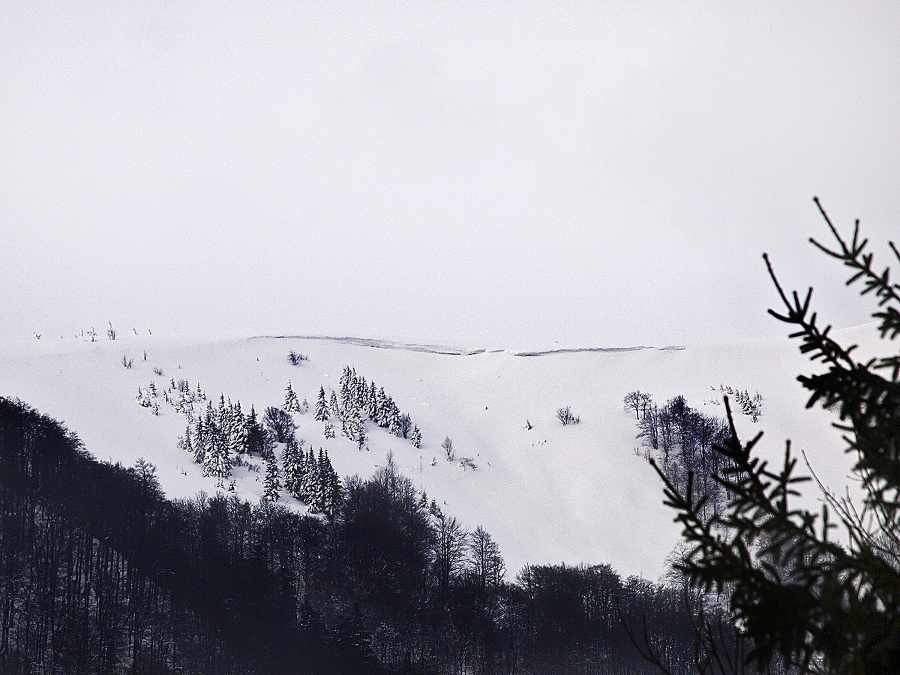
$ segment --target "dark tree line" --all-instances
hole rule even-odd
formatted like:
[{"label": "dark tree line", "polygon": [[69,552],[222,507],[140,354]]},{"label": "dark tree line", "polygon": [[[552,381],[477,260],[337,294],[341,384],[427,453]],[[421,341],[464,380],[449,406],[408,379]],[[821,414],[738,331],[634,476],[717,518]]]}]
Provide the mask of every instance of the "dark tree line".
[{"label": "dark tree line", "polygon": [[[0,673],[251,673],[333,672],[340,665],[328,655],[327,640],[301,625],[294,608],[296,592],[272,561],[282,554],[278,537],[237,524],[276,518],[264,505],[256,508],[223,497],[172,503],[163,498],[151,466],[143,463],[132,469],[96,462],[86,454],[77,438],[57,423],[18,402],[0,398]],[[227,521],[235,534],[226,537],[222,527]]]},{"label": "dark tree line", "polygon": [[343,485],[341,502],[330,515],[308,517],[266,500],[255,506],[225,494],[173,502],[163,498],[152,465],[142,462],[132,468],[95,462],[64,427],[18,402],[0,399],[0,672],[7,673],[556,673],[635,674],[652,672],[630,644],[621,616],[633,622],[647,616],[651,643],[663,646],[675,673],[691,672],[691,623],[675,590],[634,578],[623,580],[609,567],[530,566],[508,581],[499,547],[482,527],[468,533],[389,463],[369,479],[351,478]]}]

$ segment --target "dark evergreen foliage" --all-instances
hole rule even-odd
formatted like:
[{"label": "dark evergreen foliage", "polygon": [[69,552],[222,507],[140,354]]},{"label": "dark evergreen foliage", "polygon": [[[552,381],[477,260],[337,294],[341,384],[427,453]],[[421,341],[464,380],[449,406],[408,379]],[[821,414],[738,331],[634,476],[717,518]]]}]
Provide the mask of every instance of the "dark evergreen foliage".
[{"label": "dark evergreen foliage", "polygon": [[[679,567],[693,585],[702,589],[728,589],[735,620],[755,645],[748,658],[761,668],[781,655],[803,672],[878,675],[900,672],[900,377],[900,355],[857,361],[854,346],[844,347],[830,336],[830,325],[822,328],[810,308],[811,288],[804,298],[786,295],[764,257],[785,309],[781,312],[769,311],[778,319],[795,327],[791,337],[802,340],[800,350],[825,367],[818,373],[797,378],[810,392],[808,407],[820,404],[836,413],[863,492],[862,504],[825,492],[821,514],[796,505],[799,484],[811,480],[796,473],[797,459],[788,441],[782,467],[772,467],[753,453],[761,434],[744,444],[737,437],[729,407],[730,438],[716,448],[726,463],[713,476],[728,494],[724,509],[712,514],[703,510],[703,499],[695,499],[690,488],[679,489],[661,469],[667,504],[675,509],[690,548]],[[862,283],[862,295],[872,295],[878,304],[873,316],[882,339],[900,336],[900,285],[890,282],[889,268],[878,272],[856,225],[851,241],[843,239],[819,205],[836,243],[834,248],[813,244],[852,270],[848,284]],[[890,248],[900,263],[900,253],[891,242]]]}]

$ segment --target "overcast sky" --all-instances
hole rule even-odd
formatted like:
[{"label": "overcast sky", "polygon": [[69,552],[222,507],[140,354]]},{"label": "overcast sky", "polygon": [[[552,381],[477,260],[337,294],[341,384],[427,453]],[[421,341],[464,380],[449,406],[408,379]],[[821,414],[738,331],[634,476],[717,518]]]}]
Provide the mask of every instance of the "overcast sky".
[{"label": "overcast sky", "polygon": [[471,2],[46,2],[6,0],[0,11],[0,337],[67,336],[89,327],[199,333],[354,335],[476,347],[660,345],[742,339],[786,332],[764,312],[776,299],[760,256],[768,250],[788,286],[815,285],[820,314],[842,326],[867,320],[866,307],[832,278],[843,273],[804,242],[828,235],[811,199],[817,194],[845,230],[859,217],[881,260],[888,263],[886,241],[900,232],[900,2]]}]

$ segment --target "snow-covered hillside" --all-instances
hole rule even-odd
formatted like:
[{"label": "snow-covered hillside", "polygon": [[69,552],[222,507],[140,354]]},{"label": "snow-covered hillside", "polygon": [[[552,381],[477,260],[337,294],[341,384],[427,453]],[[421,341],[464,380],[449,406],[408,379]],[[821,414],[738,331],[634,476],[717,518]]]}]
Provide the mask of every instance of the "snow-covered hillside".
[{"label": "snow-covered hillside", "polygon": [[[682,393],[692,407],[722,416],[720,384],[762,394],[764,411],[757,424],[739,415],[739,429],[746,437],[765,429],[763,452],[780,455],[786,437],[808,454],[820,477],[832,486],[842,486],[849,464],[828,412],[804,409],[806,397],[795,376],[811,368],[788,340],[724,346],[579,350],[527,353],[434,347],[353,339],[266,337],[239,339],[130,336],[113,340],[45,339],[0,343],[0,396],[17,397],[69,426],[97,458],[132,465],[141,456],[157,466],[163,489],[174,498],[216,492],[216,479],[203,477],[190,455],[175,446],[187,423],[169,404],[161,403],[158,417],[136,403],[137,390],[153,381],[159,391],[184,378],[216,402],[221,394],[248,410],[282,405],[288,381],[311,411],[295,415],[298,437],[314,447],[325,447],[338,474],[369,476],[391,451],[399,468],[469,530],[481,525],[497,540],[512,575],[527,563],[608,563],[621,573],[658,578],[678,535],[670,513],[662,504],[661,484],[646,462],[638,456],[634,416],[623,411],[623,395],[635,389],[651,393],[658,403]],[[320,387],[337,390],[342,369],[348,365],[384,389],[423,432],[422,449],[371,425],[368,451],[345,438],[326,439],[311,410]],[[235,473],[236,493],[255,501],[263,494],[263,474],[241,466]],[[476,469],[447,461],[440,443],[450,436],[457,458],[470,457]],[[580,424],[564,426],[555,418],[557,409],[566,405],[581,419]],[[845,333],[847,340],[869,339],[870,328]],[[295,367],[286,358],[291,349],[309,358]],[[282,500],[303,507],[286,495]]]}]

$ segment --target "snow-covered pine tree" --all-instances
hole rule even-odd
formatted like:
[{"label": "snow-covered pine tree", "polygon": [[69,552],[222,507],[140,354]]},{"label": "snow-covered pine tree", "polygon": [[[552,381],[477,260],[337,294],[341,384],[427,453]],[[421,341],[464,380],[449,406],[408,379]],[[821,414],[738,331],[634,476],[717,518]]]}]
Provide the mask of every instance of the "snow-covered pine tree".
[{"label": "snow-covered pine tree", "polygon": [[149,391],[140,387],[139,386],[138,391],[137,400],[142,407],[150,407],[151,404]]},{"label": "snow-covered pine tree", "polygon": [[251,409],[250,413],[245,419],[245,424],[247,436],[247,450],[249,454],[263,455],[265,446],[264,431],[258,421],[254,406],[251,403]]},{"label": "snow-covered pine tree", "polygon": [[355,402],[352,397],[349,388],[346,389],[342,388],[340,402],[341,409],[343,417],[347,417],[350,413],[350,411],[355,409]]},{"label": "snow-covered pine tree", "polygon": [[212,442],[208,448],[204,460],[204,471],[206,475],[215,477],[222,481],[231,475],[232,468],[232,464],[224,434],[220,430],[216,430],[217,432],[211,435]]},{"label": "snow-covered pine tree", "polygon": [[365,426],[365,420],[357,414],[355,418],[355,422],[356,426],[355,431],[355,440],[358,445],[358,449],[361,450],[367,445],[367,434]]},{"label": "snow-covered pine tree", "polygon": [[215,413],[216,415],[216,423],[221,432],[228,428],[227,427],[228,422],[227,417],[228,413],[224,394],[220,394],[220,399]]},{"label": "snow-covered pine tree", "polygon": [[320,390],[315,405],[314,420],[325,422],[329,417],[328,408],[326,401],[324,387],[320,385]]},{"label": "snow-covered pine tree", "polygon": [[353,376],[352,372],[349,366],[345,366],[339,381],[339,389],[341,409],[345,415],[352,405],[351,384],[351,380]]},{"label": "snow-covered pine tree", "polygon": [[191,396],[183,391],[179,391],[174,407],[176,412],[183,415],[186,419],[188,423],[192,423],[194,419],[192,396]]},{"label": "snow-covered pine tree", "polygon": [[421,432],[418,426],[414,426],[412,431],[410,435],[410,440],[412,444],[415,448],[421,448],[422,444],[422,439]]},{"label": "snow-covered pine tree", "polygon": [[[219,428],[222,439],[226,447],[230,447],[230,439],[232,423],[232,405],[229,398],[217,411],[218,423]],[[220,398],[224,400],[224,395]]]},{"label": "snow-covered pine tree", "polygon": [[378,393],[374,380],[370,385],[366,400],[366,414],[369,419],[375,422],[377,417]]},{"label": "snow-covered pine tree", "polygon": [[290,380],[286,388],[285,397],[283,408],[286,411],[290,413],[300,412],[300,404],[296,395],[292,388]]},{"label": "snow-covered pine tree", "polygon": [[335,434],[334,425],[329,421],[327,421],[324,426],[324,434],[325,438],[335,438]]},{"label": "snow-covered pine tree", "polygon": [[346,422],[343,428],[344,435],[350,440],[358,443],[359,439],[360,433],[365,434],[362,419],[358,410],[354,406],[346,417]]},{"label": "snow-covered pine tree", "polygon": [[302,456],[302,442],[298,443],[292,436],[286,444],[282,458],[282,472],[284,489],[296,497],[299,491],[303,470],[301,458]]},{"label": "snow-covered pine tree", "polygon": [[310,448],[310,463],[313,469],[312,493],[308,505],[310,510],[316,513],[320,513],[324,511],[326,503],[326,479],[323,473],[325,462],[323,448],[319,447],[318,457],[315,456]]},{"label": "snow-covered pine tree", "polygon": [[366,399],[368,392],[367,383],[364,377],[360,376],[354,378],[352,382],[352,388],[351,392],[356,406],[361,412],[362,415],[365,415],[366,403]]},{"label": "snow-covered pine tree", "polygon": [[213,410],[211,402],[208,401],[206,410],[203,419],[202,428],[203,432],[202,439],[202,448],[201,461],[204,475],[210,475],[209,468],[214,461],[213,456],[216,451],[217,438],[219,431],[215,419],[215,413]]},{"label": "snow-covered pine tree", "polygon": [[240,401],[236,405],[231,408],[229,417],[230,421],[228,437],[228,443],[229,451],[234,454],[239,455],[246,453],[248,449],[248,430],[245,419],[241,410]]},{"label": "snow-covered pine tree", "polygon": [[188,424],[184,436],[179,437],[177,445],[178,448],[185,451],[189,453],[193,456],[193,449],[192,434],[190,424]]},{"label": "snow-covered pine tree", "polygon": [[374,414],[373,421],[381,427],[386,427],[385,406],[386,400],[387,398],[383,387],[379,387],[374,405]]},{"label": "snow-covered pine tree", "polygon": [[341,482],[337,473],[334,469],[331,463],[326,450],[323,456],[320,450],[319,467],[320,479],[322,486],[322,511],[332,518],[339,510],[342,504],[343,499]]},{"label": "snow-covered pine tree", "polygon": [[303,471],[300,482],[299,497],[312,511],[316,512],[316,502],[318,490],[318,464],[312,447],[310,447],[308,453],[302,453],[303,459]]},{"label": "snow-covered pine tree", "polygon": [[391,435],[400,436],[401,434],[401,426],[400,413],[398,408],[392,399],[389,397],[386,402],[385,421],[385,426]]},{"label": "snow-covered pine tree", "polygon": [[196,463],[202,466],[204,462],[206,450],[206,432],[204,419],[201,415],[197,417],[193,439],[193,456]]},{"label": "snow-covered pine tree", "polygon": [[232,465],[228,449],[227,428],[222,425],[228,423],[224,396],[221,396],[218,410],[214,411],[211,402],[208,403],[204,424],[206,431],[203,464],[205,475],[217,477],[221,481],[230,476]]},{"label": "snow-covered pine tree", "polygon": [[329,416],[334,417],[342,417],[342,412],[338,402],[336,392],[332,389],[330,396],[328,410],[329,408]]},{"label": "snow-covered pine tree", "polygon": [[348,418],[345,416],[341,416],[341,425],[342,429],[341,431],[342,435],[352,440],[354,440],[350,438],[351,434],[350,428],[353,426],[350,424],[348,424]]},{"label": "snow-covered pine tree", "polygon": [[281,488],[277,463],[274,453],[269,453],[266,457],[266,472],[264,482],[264,489],[263,500],[272,503],[277,502],[279,498],[279,493]]}]

